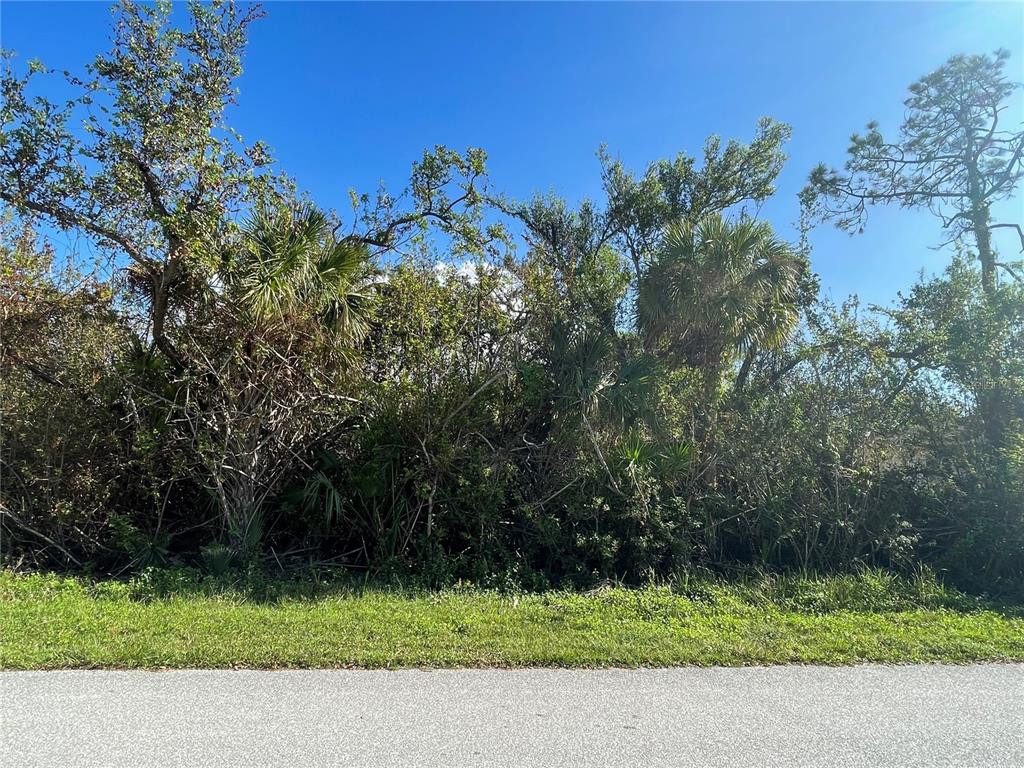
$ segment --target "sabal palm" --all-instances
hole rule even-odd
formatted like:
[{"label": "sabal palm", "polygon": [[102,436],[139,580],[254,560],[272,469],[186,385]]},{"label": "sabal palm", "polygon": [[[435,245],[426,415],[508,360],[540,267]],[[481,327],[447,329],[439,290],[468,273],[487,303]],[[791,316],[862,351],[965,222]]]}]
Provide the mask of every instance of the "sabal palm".
[{"label": "sabal palm", "polygon": [[800,279],[806,266],[804,258],[775,236],[769,224],[745,219],[733,222],[717,214],[694,222],[682,221],[669,228],[661,248],[638,285],[637,323],[649,347],[674,361],[717,373],[737,356],[752,349],[775,349],[783,344],[798,322],[798,299]]},{"label": "sabal palm", "polygon": [[611,421],[620,426],[631,422],[643,414],[655,378],[656,362],[647,354],[627,356],[614,355],[613,333],[605,329],[588,328],[581,324],[558,322],[552,329],[551,363],[549,368],[559,411],[564,415],[571,434],[577,425],[582,427],[597,458],[607,474],[612,488],[620,490],[603,451],[597,432],[599,421]]},{"label": "sabal palm", "polygon": [[242,307],[259,323],[295,322],[303,318],[317,321],[323,328],[352,340],[359,340],[365,333],[367,325],[365,312],[368,295],[366,278],[368,257],[365,247],[347,240],[336,238],[328,218],[316,208],[308,205],[296,209],[282,208],[262,208],[254,212],[243,228],[243,247],[228,266],[224,281]]},{"label": "sabal palm", "polygon": [[624,424],[638,417],[643,410],[655,378],[656,366],[654,360],[647,354],[621,356],[614,353],[615,346],[612,334],[606,330],[589,329],[584,326],[568,323],[556,323],[552,335],[551,371],[562,409],[586,419],[601,417]]}]

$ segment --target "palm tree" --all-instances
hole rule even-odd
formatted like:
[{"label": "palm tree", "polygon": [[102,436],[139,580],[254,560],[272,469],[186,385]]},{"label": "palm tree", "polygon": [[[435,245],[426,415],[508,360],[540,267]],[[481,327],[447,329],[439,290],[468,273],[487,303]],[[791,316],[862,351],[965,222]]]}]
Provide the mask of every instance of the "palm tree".
[{"label": "palm tree", "polygon": [[285,479],[336,419],[332,407],[346,398],[335,391],[333,375],[344,370],[353,345],[366,335],[370,268],[365,246],[336,238],[329,219],[312,205],[258,207],[241,228],[241,234],[222,255],[219,268],[210,284],[203,331],[192,336],[204,367],[193,383],[199,394],[185,398],[178,420],[207,474],[202,478],[216,500],[234,551],[254,554],[264,533],[265,507]]},{"label": "palm tree", "polygon": [[798,322],[800,280],[807,267],[806,260],[775,235],[769,224],[748,219],[731,222],[717,213],[694,222],[683,220],[670,227],[661,247],[639,283],[637,301],[637,322],[648,348],[672,364],[693,366],[703,372],[705,408],[712,411],[724,370],[740,355],[745,355],[740,384],[756,351],[781,347]]},{"label": "palm tree", "polygon": [[617,338],[614,331],[606,328],[589,328],[583,323],[561,320],[555,322],[551,328],[549,373],[556,410],[566,429],[563,435],[569,439],[583,431],[608,477],[612,488],[618,492],[618,486],[602,449],[598,433],[603,424],[614,424],[619,429],[643,419],[656,376],[656,361],[648,354],[631,354],[626,350],[617,350]]},{"label": "palm tree", "polygon": [[227,263],[223,282],[233,292],[235,301],[259,323],[270,324],[285,322],[290,324],[312,319],[332,333],[349,341],[359,341],[367,331],[366,307],[368,297],[368,256],[365,246],[346,239],[337,239],[328,218],[312,205],[297,207],[264,207],[257,209],[243,227],[243,245]]}]

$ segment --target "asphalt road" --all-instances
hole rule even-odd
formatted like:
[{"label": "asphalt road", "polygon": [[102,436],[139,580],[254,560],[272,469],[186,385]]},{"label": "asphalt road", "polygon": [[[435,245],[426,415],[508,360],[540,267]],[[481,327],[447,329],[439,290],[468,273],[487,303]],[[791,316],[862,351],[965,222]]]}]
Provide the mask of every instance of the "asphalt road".
[{"label": "asphalt road", "polygon": [[322,766],[555,766],[778,766],[877,766],[1024,767],[1024,665],[825,667],[579,671],[575,670],[350,671],[0,672],[0,765],[10,768],[25,766],[131,766],[285,766],[295,768]]}]

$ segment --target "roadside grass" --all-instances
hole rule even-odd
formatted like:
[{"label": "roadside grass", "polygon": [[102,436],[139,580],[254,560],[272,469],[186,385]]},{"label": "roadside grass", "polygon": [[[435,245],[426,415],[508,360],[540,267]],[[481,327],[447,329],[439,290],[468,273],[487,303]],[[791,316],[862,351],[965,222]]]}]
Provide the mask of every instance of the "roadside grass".
[{"label": "roadside grass", "polygon": [[465,587],[435,591],[299,582],[262,582],[257,586],[199,577],[192,572],[163,572],[121,582],[0,571],[0,669],[159,668],[454,667],[740,665],[795,663],[928,662],[1024,661],[1024,617],[1018,608],[991,605],[948,589],[927,575],[907,579],[876,571],[837,577],[761,576],[728,583],[697,577],[678,579],[668,585],[634,589],[610,587],[583,592],[504,593]]}]

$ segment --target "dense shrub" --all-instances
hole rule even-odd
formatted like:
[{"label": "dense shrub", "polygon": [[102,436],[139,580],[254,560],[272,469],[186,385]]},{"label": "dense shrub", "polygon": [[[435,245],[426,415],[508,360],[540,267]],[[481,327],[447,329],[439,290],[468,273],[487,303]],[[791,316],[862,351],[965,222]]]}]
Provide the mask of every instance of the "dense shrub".
[{"label": "dense shrub", "polygon": [[[821,302],[808,249],[788,244],[743,209],[772,195],[789,129],[766,118],[749,144],[709,140],[700,159],[684,155],[653,163],[639,178],[602,153],[604,201],[572,207],[553,195],[518,203],[490,193],[483,151],[435,148],[416,163],[404,193],[355,196],[353,220],[343,221],[303,200],[286,177],[272,175],[264,146],[242,144],[225,122],[248,25],[257,17],[228,5],[196,5],[187,35],[170,34],[166,8],[124,3],[112,53],[98,59],[81,94],[63,106],[28,98],[32,79],[5,68],[0,198],[8,205],[0,234],[1,555],[7,564],[126,573],[161,564],[197,568],[212,576],[338,569],[440,583],[466,579],[492,587],[655,581],[696,568],[852,571],[873,565],[910,572],[925,563],[974,590],[1008,590],[1024,581],[1024,292],[1012,265],[964,253],[940,276],[921,281],[888,309]],[[49,227],[77,232],[109,258],[95,269],[68,253],[66,268],[41,233]],[[839,176],[815,172],[821,195],[852,194]],[[82,111],[91,128],[83,137],[70,123]],[[972,63],[1001,77],[1001,61]],[[1021,176],[993,159],[990,173]]]}]

